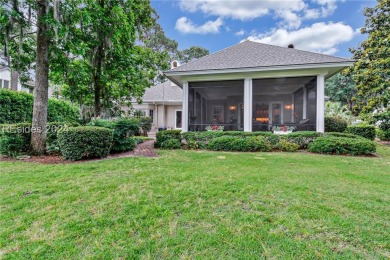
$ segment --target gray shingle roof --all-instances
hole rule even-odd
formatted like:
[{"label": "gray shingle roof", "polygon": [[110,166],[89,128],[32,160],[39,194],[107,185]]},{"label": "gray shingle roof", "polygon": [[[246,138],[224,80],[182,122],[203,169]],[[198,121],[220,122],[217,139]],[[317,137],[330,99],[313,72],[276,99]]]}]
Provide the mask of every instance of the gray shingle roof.
[{"label": "gray shingle roof", "polygon": [[352,60],[322,54],[284,47],[282,47],[255,42],[249,41],[245,41],[238,44],[188,63],[169,71],[170,72],[180,72],[193,71],[214,70],[248,68],[275,66],[300,65],[307,64],[330,63],[351,62]]},{"label": "gray shingle roof", "polygon": [[157,85],[150,88],[146,89],[145,93],[142,99],[143,99],[144,102],[152,101],[169,101],[173,102],[178,101],[182,102],[182,89],[176,85],[172,85],[171,81],[167,81],[165,82]]}]

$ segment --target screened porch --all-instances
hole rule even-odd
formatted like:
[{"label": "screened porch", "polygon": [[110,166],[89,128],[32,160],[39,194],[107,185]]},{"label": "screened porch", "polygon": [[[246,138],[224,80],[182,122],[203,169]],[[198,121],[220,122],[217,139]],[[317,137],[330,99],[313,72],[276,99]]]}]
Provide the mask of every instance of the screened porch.
[{"label": "screened porch", "polygon": [[[246,130],[255,131],[269,131],[275,126],[293,126],[296,130],[301,131],[307,130],[316,131],[317,111],[317,76],[311,76],[309,77],[291,77],[259,79],[250,79],[251,86],[250,91],[244,91],[245,87],[245,80],[188,82],[188,104],[188,127],[188,131],[203,131],[209,126],[216,128],[223,126],[225,131],[244,130],[247,123]],[[245,122],[245,113],[247,113],[246,118],[250,118],[249,122]],[[249,103],[250,107],[250,111],[246,111]]]}]

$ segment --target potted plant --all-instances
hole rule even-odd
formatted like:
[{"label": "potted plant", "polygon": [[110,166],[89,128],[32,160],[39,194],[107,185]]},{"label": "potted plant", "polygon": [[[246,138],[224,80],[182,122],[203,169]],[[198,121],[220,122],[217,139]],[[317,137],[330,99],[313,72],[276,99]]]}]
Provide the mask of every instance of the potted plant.
[{"label": "potted plant", "polygon": [[297,127],[289,126],[275,126],[271,128],[273,129],[272,130],[274,134],[283,135],[285,135],[293,132],[296,128]]}]

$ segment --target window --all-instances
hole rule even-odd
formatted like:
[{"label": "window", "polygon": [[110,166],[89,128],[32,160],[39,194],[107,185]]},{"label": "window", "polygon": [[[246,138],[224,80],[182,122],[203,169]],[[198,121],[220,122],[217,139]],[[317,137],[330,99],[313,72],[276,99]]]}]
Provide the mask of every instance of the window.
[{"label": "window", "polygon": [[175,128],[177,129],[181,129],[182,127],[182,112],[181,110],[177,110],[175,114],[176,115],[175,118],[176,116],[175,121]]},{"label": "window", "polygon": [[222,106],[214,106],[212,112],[213,110],[213,122],[218,123],[223,123],[224,121],[224,107]]},{"label": "window", "polygon": [[2,88],[2,79],[0,79],[0,88]]},{"label": "window", "polygon": [[149,110],[149,116],[152,120],[153,122],[154,110]]},{"label": "window", "polygon": [[9,81],[7,80],[3,80],[3,88],[8,89],[9,87]]}]

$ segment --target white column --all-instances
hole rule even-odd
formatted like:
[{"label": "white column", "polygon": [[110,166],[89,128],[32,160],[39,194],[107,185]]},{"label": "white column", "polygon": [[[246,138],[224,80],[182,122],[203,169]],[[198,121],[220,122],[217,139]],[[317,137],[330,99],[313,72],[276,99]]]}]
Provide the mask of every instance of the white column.
[{"label": "white column", "polygon": [[183,94],[182,111],[182,132],[188,132],[188,116],[189,118],[188,111],[188,92],[189,94],[188,82],[184,81],[186,82],[183,82]]},{"label": "white column", "polygon": [[244,131],[247,132],[251,132],[252,130],[252,104],[253,100],[252,89],[252,79],[250,78],[246,78],[244,81]]},{"label": "white column", "polygon": [[324,132],[324,126],[325,108],[325,104],[324,100],[325,96],[325,75],[318,75],[317,78],[317,111],[316,118],[317,116],[316,123],[316,131],[319,132]]},{"label": "white column", "polygon": [[303,110],[302,119],[307,119],[307,97],[308,99],[307,94],[307,88],[305,87],[303,87]]}]

